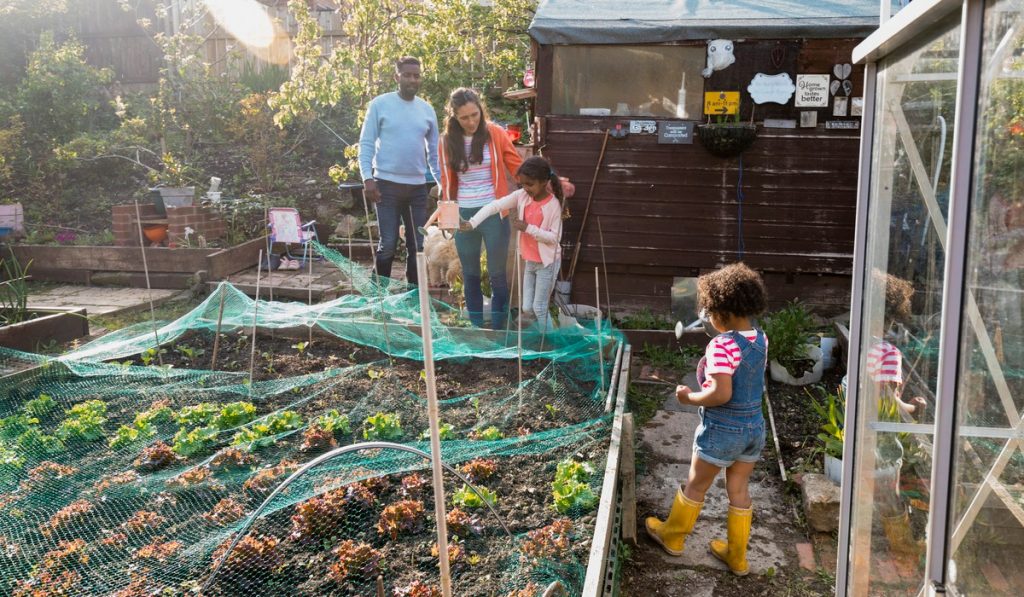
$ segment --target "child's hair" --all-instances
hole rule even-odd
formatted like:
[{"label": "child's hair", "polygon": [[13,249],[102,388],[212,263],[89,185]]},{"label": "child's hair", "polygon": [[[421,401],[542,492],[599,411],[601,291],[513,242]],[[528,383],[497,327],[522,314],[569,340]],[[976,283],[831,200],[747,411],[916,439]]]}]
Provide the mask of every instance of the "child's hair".
[{"label": "child's hair", "polygon": [[884,273],[877,269],[871,272],[877,283],[885,285],[885,309],[884,316],[888,325],[894,322],[907,322],[911,315],[912,305],[911,300],[915,290],[912,284],[908,281],[888,273]]},{"label": "child's hair", "polygon": [[550,182],[554,194],[560,204],[564,204],[564,192],[562,186],[561,181],[546,159],[539,156],[534,156],[525,160],[521,165],[517,171],[517,175],[521,175],[534,180],[541,181],[546,180]]},{"label": "child's hair", "polygon": [[698,305],[710,313],[728,314],[738,317],[756,316],[764,312],[767,307],[767,295],[761,276],[741,262],[732,264],[698,278]]},{"label": "child's hair", "polygon": [[[444,133],[445,152],[451,169],[456,172],[465,173],[470,164],[479,164],[483,162],[483,147],[491,139],[487,127],[488,116],[486,108],[478,92],[469,88],[458,88],[451,93],[446,107],[447,118]],[[463,137],[464,132],[455,112],[460,108],[471,103],[476,105],[480,111],[481,120],[478,127],[474,133],[471,146],[470,155],[466,157]]]}]

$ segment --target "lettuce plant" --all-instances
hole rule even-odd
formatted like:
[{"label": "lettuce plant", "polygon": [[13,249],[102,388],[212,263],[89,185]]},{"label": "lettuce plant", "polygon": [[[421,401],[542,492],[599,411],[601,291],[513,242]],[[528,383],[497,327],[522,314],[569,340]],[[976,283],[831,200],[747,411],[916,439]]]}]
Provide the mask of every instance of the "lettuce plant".
[{"label": "lettuce plant", "polygon": [[599,501],[589,485],[589,481],[594,469],[587,463],[580,463],[568,458],[557,465],[555,478],[552,484],[552,491],[555,510],[562,515],[571,511],[582,512],[591,510]]},{"label": "lettuce plant", "polygon": [[367,440],[381,440],[388,441],[402,438],[402,431],[399,414],[378,412],[378,413],[367,418],[364,423],[363,430],[363,438]]},{"label": "lettuce plant", "polygon": [[181,429],[175,434],[172,448],[175,453],[185,457],[189,457],[195,454],[205,451],[216,443],[219,431],[217,427],[202,427],[190,430]]},{"label": "lettuce plant", "polygon": [[496,493],[484,487],[476,487],[480,494],[478,496],[469,486],[464,484],[461,488],[452,495],[453,504],[457,507],[467,508],[472,509],[484,507],[485,502],[494,507],[497,503],[498,499]]},{"label": "lettuce plant", "polygon": [[82,441],[96,441],[102,439],[104,435],[102,427],[106,420],[105,416],[107,408],[106,403],[100,400],[91,400],[75,405],[66,412],[68,416],[57,429],[56,433],[59,438],[65,441],[77,440]]}]

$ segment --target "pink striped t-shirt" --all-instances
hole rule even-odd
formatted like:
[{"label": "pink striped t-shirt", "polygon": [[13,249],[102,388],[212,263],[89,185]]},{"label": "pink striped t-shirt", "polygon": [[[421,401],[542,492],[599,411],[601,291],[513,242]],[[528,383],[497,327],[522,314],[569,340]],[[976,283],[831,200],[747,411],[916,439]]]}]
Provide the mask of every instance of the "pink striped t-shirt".
[{"label": "pink striped t-shirt", "polygon": [[[712,374],[720,374],[733,375],[742,360],[742,352],[737,342],[728,334],[719,334],[710,341],[705,352],[705,380],[702,387],[709,387]],[[751,342],[755,342],[757,337],[757,330],[749,330],[739,332],[744,338]],[[768,340],[765,336],[765,345],[767,350]]]},{"label": "pink striped t-shirt", "polygon": [[[460,208],[472,208],[481,207],[495,200],[495,193],[489,144],[484,144],[483,151],[483,161],[479,164],[470,164],[466,172],[460,174],[458,178],[458,203]],[[471,155],[472,137],[465,137],[465,156]]]},{"label": "pink striped t-shirt", "polygon": [[889,382],[902,383],[902,354],[898,348],[886,341],[879,341],[868,351],[866,366],[867,372],[873,382]]}]

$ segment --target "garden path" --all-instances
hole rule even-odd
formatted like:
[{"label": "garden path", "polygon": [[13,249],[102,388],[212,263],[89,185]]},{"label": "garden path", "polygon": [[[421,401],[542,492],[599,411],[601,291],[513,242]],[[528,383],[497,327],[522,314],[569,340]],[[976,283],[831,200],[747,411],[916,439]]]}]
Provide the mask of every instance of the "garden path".
[{"label": "garden path", "polygon": [[150,295],[155,303],[161,303],[181,293],[181,290],[154,289],[149,291],[143,288],[122,288],[72,285],[63,284],[55,286],[47,286],[31,293],[28,298],[28,309],[85,308],[88,316],[107,315],[149,307]]}]

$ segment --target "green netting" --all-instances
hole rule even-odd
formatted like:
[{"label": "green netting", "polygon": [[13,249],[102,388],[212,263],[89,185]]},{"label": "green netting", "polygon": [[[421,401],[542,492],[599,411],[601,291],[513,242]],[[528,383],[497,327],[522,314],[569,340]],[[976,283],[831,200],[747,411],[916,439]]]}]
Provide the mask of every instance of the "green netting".
[{"label": "green netting", "polygon": [[[252,300],[227,283],[220,286],[205,302],[175,321],[122,330],[56,358],[0,349],[0,569],[0,593],[20,596],[193,594],[209,580],[212,567],[250,515],[291,472],[330,449],[370,440],[391,440],[429,452],[417,292],[392,281],[379,282],[362,267],[321,248],[364,293],[313,306]],[[458,467],[495,506],[513,535],[512,539],[458,476],[445,474],[454,593],[458,595],[538,595],[558,580],[574,595],[581,589],[610,431],[610,417],[604,411],[617,331],[598,335],[583,327],[523,335],[521,384],[517,335],[460,327],[457,310],[433,300],[431,322],[437,366],[445,463]],[[225,560],[207,595],[374,595],[379,578],[386,595],[433,595],[439,588],[429,463],[417,455],[391,450],[350,451],[312,468],[271,501]],[[218,319],[221,323],[216,370],[209,370]],[[251,335],[254,320],[259,330],[254,351]]]}]

